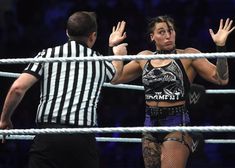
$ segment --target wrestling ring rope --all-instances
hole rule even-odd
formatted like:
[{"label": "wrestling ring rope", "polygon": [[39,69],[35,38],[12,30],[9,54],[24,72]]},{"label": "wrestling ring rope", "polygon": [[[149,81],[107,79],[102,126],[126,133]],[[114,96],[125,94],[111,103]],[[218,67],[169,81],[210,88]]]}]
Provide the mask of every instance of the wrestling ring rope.
[{"label": "wrestling ring rope", "polygon": [[[96,137],[96,140],[99,142],[115,142],[132,143],[141,143],[141,138],[126,138],[110,137]],[[205,142],[206,143],[226,144],[231,144],[235,143],[235,140],[231,139],[206,139]],[[13,136],[8,136],[4,139],[11,140],[33,140],[34,136],[32,135],[11,135]],[[4,138],[2,137],[4,136],[0,135],[0,139]]]},{"label": "wrestling ring rope", "polygon": [[[20,129],[0,130],[0,138],[6,137],[6,139],[30,140],[37,134],[54,134],[52,133],[61,134],[86,133],[111,133],[115,132],[124,133],[131,133],[154,132],[167,132],[178,131],[201,132],[235,132],[235,126],[188,126],[186,127],[178,126],[176,127],[121,127],[89,128],[65,128],[31,129]],[[229,52],[225,53],[208,53],[186,54],[176,54],[148,55],[140,56],[142,55],[114,56],[100,56],[96,57],[58,58],[24,58],[4,59],[0,59],[0,64],[13,64],[38,63],[66,62],[81,61],[96,61],[105,60],[109,61],[114,60],[131,60],[138,59],[136,60],[151,59],[182,58],[205,58],[203,57],[212,58],[235,58],[235,53]],[[124,138],[102,137],[97,137],[97,141],[106,142],[141,142],[141,138]],[[118,85],[113,85],[106,83],[103,85],[106,87],[110,87],[128,89],[143,90],[143,86],[129,85],[120,84]],[[218,90],[206,90],[206,93],[211,94],[235,94],[235,89],[224,89]],[[235,140],[231,139],[208,139],[204,141],[207,143],[235,143]],[[10,77],[17,78],[20,74],[18,73],[0,72],[0,76],[5,77]]]},{"label": "wrestling ring rope", "polygon": [[218,53],[206,53],[178,54],[171,54],[151,55],[132,55],[112,56],[97,56],[89,57],[91,56],[81,57],[75,57],[61,58],[63,57],[55,58],[20,58],[4,59],[0,59],[0,64],[18,64],[33,63],[31,62],[38,63],[43,63],[62,62],[71,62],[78,61],[82,62],[89,61],[100,61],[125,60],[138,60],[157,59],[163,59],[172,58],[176,59],[183,58],[227,58],[233,58],[235,57],[235,53],[233,52],[222,52]]},{"label": "wrestling ring rope", "polygon": [[[113,85],[109,83],[104,83],[104,85],[102,86],[106,87],[115,88],[124,89],[139,90],[143,91],[145,87],[137,85],[121,84]],[[206,92],[208,94],[235,94],[235,89],[207,89]],[[0,71],[0,77],[2,77],[17,78],[20,74],[21,73],[16,73],[6,72]]]}]

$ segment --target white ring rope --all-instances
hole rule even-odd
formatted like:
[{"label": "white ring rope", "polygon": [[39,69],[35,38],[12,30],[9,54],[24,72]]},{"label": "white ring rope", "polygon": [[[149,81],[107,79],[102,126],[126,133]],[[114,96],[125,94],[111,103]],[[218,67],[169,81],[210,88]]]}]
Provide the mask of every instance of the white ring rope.
[{"label": "white ring rope", "polygon": [[[124,142],[135,143],[139,143],[141,142],[141,138],[125,138],[109,137],[96,137],[96,140],[100,142]],[[235,143],[235,139],[205,139],[205,143],[229,143],[227,144]]]},{"label": "white ring rope", "polygon": [[[104,83],[103,87],[117,88],[124,89],[139,90],[143,91],[144,89],[144,87],[143,86],[135,85],[123,84],[113,85],[109,83]],[[208,94],[235,94],[235,89],[207,89],[206,92]],[[19,78],[17,77],[21,74],[19,73],[4,72],[0,71],[0,77]]]},{"label": "white ring rope", "polygon": [[6,72],[0,71],[0,76],[3,77],[14,78],[18,78],[20,75],[20,73],[16,73]]},{"label": "white ring rope", "polygon": [[[144,87],[143,86],[135,85],[123,84],[113,85],[109,83],[104,83],[103,87],[104,86],[105,87],[118,88],[125,89],[140,90],[144,90]],[[235,94],[235,89],[207,89],[206,92],[208,94]]]},{"label": "white ring rope", "polygon": [[153,132],[171,132],[176,131],[197,132],[235,132],[235,126],[178,126],[174,127],[110,127],[96,128],[92,127],[88,128],[55,128],[35,129],[18,129],[0,130],[0,135],[23,135],[28,134],[26,135],[46,134],[65,134],[86,133],[111,133],[115,132],[124,133],[132,133]]},{"label": "white ring rope", "polygon": [[66,58],[62,57],[56,58],[20,58],[4,59],[0,59],[0,64],[18,64],[33,63],[31,62],[38,63],[43,63],[62,62],[73,62],[78,61],[82,62],[89,61],[101,61],[106,60],[104,61],[123,60],[138,60],[157,59],[165,59],[172,58],[176,59],[183,58],[228,58],[234,58],[235,56],[235,52],[222,52],[220,53],[197,53],[177,54],[169,54],[149,55],[126,55],[116,56],[96,56],[92,57],[88,56],[86,57],[70,57]]},{"label": "white ring rope", "polygon": [[[141,138],[128,138],[112,137],[96,137],[96,140],[99,142],[115,142],[132,143],[139,143],[141,142]],[[36,136],[30,135],[13,135],[9,136],[6,136],[5,139],[10,140],[34,140],[32,139]],[[230,144],[235,143],[235,139],[205,139],[205,143],[213,143]],[[0,139],[3,139],[3,137],[4,136],[0,135]]]}]

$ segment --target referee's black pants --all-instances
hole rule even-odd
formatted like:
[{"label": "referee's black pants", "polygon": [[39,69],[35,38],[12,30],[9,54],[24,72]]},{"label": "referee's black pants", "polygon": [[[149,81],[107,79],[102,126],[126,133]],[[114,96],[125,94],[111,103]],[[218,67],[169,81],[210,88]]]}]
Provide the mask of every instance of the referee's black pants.
[{"label": "referee's black pants", "polygon": [[29,163],[29,168],[99,168],[99,157],[98,150],[96,145],[95,134],[42,134],[40,135],[36,135],[33,143],[30,150]]}]

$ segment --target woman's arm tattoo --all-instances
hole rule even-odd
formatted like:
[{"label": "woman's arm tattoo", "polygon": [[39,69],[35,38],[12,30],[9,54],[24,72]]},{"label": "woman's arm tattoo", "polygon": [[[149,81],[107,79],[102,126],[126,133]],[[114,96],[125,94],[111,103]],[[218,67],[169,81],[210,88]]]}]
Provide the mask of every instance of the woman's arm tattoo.
[{"label": "woman's arm tattoo", "polygon": [[217,71],[217,76],[219,80],[227,80],[229,78],[228,65],[227,58],[218,58],[217,61],[216,65]]}]

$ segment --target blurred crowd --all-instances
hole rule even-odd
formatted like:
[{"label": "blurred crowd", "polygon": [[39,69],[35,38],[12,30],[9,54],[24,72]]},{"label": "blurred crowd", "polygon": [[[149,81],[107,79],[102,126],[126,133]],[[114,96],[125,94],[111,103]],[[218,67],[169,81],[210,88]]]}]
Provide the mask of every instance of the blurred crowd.
[{"label": "blurred crowd", "polygon": [[[153,48],[147,35],[147,27],[148,19],[155,16],[168,14],[175,19],[177,35],[177,48],[193,47],[198,49],[203,52],[215,52],[215,47],[210,37],[208,29],[211,28],[216,32],[220,17],[224,19],[228,17],[234,20],[235,0],[126,0],[0,0],[0,59],[9,58],[25,58],[34,57],[36,53],[43,49],[61,44],[67,41],[65,30],[66,20],[71,13],[78,10],[95,11],[98,19],[98,38],[94,48],[104,55],[108,54],[108,38],[113,26],[119,21],[124,20],[127,22],[127,32],[128,54],[136,54],[140,51]],[[103,92],[100,99],[99,110],[99,126],[104,127],[123,127],[142,126],[144,118],[144,96],[142,91],[122,89],[103,88]],[[235,125],[234,119],[235,115],[234,95],[230,94],[226,95],[207,95],[206,100],[206,106],[199,110],[192,110],[191,113],[194,125]],[[103,143],[99,143],[101,158],[101,168],[143,168],[143,163],[141,152],[141,145],[137,143]],[[232,159],[235,154],[235,145],[231,144],[205,144],[202,150],[192,158],[189,164],[190,168],[200,167],[231,168],[235,166],[235,161]],[[27,159],[27,154],[30,141],[8,141],[7,144],[0,144],[0,168],[22,168],[26,167]],[[15,128],[30,128],[34,126],[34,119],[39,97],[38,92],[39,86],[35,85],[27,94],[24,101],[20,105],[13,117]],[[208,89],[216,89],[235,88],[235,69],[234,67],[235,59],[229,59],[230,80],[229,85],[221,87],[206,83],[201,79],[197,77],[196,82],[203,85]],[[14,79],[10,78],[0,77],[0,108],[1,108],[7,92]],[[0,71],[13,72],[20,72],[24,69],[26,65],[18,64],[20,65],[0,65]],[[234,139],[235,135],[232,133],[209,133],[205,135],[205,139],[225,138]],[[231,52],[235,52],[235,31],[229,37],[227,44],[227,50]],[[98,136],[131,137],[141,137],[141,134],[122,134],[112,133]],[[129,84],[134,84],[141,85],[141,78]],[[209,61],[216,62],[213,59]]]}]

